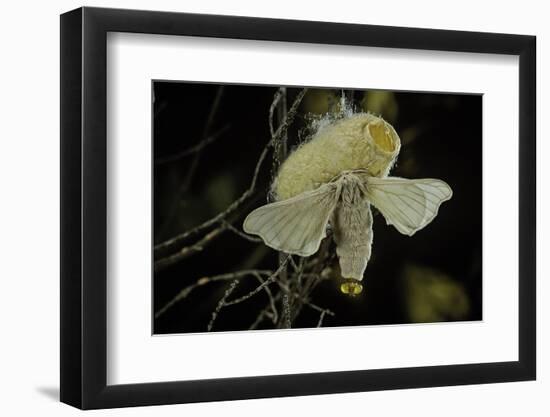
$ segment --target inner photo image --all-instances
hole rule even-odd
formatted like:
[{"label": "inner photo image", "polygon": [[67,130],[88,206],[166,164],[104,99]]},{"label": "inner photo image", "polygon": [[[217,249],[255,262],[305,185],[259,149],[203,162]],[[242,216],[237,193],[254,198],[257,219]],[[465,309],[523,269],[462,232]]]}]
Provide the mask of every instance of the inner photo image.
[{"label": "inner photo image", "polygon": [[153,334],[195,333],[469,321],[482,320],[482,96],[471,94],[228,84],[156,80],[152,82],[153,210]]}]

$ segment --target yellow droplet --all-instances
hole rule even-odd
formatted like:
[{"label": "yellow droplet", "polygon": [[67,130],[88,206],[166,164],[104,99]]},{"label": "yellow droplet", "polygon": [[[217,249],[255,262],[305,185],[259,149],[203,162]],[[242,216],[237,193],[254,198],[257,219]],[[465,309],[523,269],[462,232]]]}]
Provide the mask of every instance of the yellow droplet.
[{"label": "yellow droplet", "polygon": [[362,285],[359,281],[351,279],[347,280],[341,284],[340,288],[341,292],[349,296],[353,297],[361,293],[363,289]]}]

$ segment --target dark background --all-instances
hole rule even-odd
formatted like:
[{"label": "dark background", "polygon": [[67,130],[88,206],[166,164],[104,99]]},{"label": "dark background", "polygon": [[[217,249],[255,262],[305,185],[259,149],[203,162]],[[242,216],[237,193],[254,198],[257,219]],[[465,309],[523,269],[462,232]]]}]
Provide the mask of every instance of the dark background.
[{"label": "dark background", "polygon": [[[453,189],[453,198],[441,206],[438,216],[430,225],[412,237],[403,236],[375,212],[373,253],[363,280],[364,290],[360,296],[352,299],[340,293],[338,280],[325,280],[312,293],[312,301],[335,312],[335,317],[326,317],[322,327],[466,320],[480,320],[482,308],[482,96],[472,95],[346,90],[357,110],[367,110],[380,115],[393,124],[401,138],[402,149],[391,175],[412,178],[430,177],[445,180]],[[248,187],[259,155],[269,138],[268,111],[277,87],[236,85],[223,85],[218,110],[210,123],[209,132],[223,131],[219,138],[200,152],[167,162],[170,158],[200,142],[215,98],[219,92],[220,85],[157,81],[153,84],[154,207],[154,239],[156,244],[193,227],[222,211]],[[203,251],[154,275],[154,311],[160,309],[183,288],[200,278],[247,268],[276,269],[278,254],[263,245],[247,241],[232,233],[227,232]],[[205,331],[213,310],[229,285],[229,281],[202,286],[154,321],[154,334]],[[290,147],[306,139],[308,122],[312,114],[324,112],[343,92],[337,89],[315,89],[308,91],[289,135]],[[245,302],[222,311],[216,321],[217,331],[247,329],[266,302],[265,294],[260,293]],[[260,175],[259,193],[251,201],[235,224],[239,229],[246,214],[267,201],[266,194],[272,178],[271,153]],[[304,309],[292,327],[316,327],[319,312]],[[251,286],[241,285],[235,295],[245,294],[257,284],[250,280]],[[299,89],[288,88],[289,107]]]}]

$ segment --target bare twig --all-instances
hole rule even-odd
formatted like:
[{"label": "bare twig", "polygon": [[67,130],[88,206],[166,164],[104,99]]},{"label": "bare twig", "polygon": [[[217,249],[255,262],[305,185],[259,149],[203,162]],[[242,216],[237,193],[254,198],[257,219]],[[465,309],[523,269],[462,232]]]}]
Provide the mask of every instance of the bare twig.
[{"label": "bare twig", "polygon": [[[296,262],[292,256],[290,260],[290,265],[292,266],[294,271],[296,272],[299,268],[299,266]],[[300,259],[303,259],[301,256]]]},{"label": "bare twig", "polygon": [[177,303],[188,297],[192,291],[199,287],[213,282],[224,281],[241,278],[249,275],[252,276],[270,276],[274,271],[266,270],[255,270],[245,270],[208,277],[203,277],[199,279],[194,283],[184,288],[178,292],[179,293],[155,313],[155,319],[160,317]]},{"label": "bare twig", "polygon": [[[279,169],[279,166],[283,163],[287,156],[287,149],[288,135],[286,130],[285,133],[279,137],[278,141],[274,143],[275,155],[274,161],[276,165],[275,168]],[[277,108],[279,126],[281,126],[287,118],[287,92],[286,87],[280,87],[280,102]]]},{"label": "bare twig", "polygon": [[220,300],[217,305],[215,310],[212,313],[211,319],[209,323],[208,322],[207,331],[209,332],[212,330],[214,323],[222,308],[226,305],[225,301],[231,294],[235,289],[239,283],[239,279],[235,279],[230,285],[228,289],[225,291],[224,295]]},{"label": "bare twig", "polygon": [[155,253],[171,248],[179,244],[186,239],[201,232],[224,219],[238,208],[248,198],[254,193],[256,186],[260,170],[270,148],[277,140],[285,134],[288,128],[295,118],[298,108],[307,90],[303,89],[297,96],[291,108],[288,112],[287,117],[284,122],[277,130],[274,135],[264,148],[255,167],[251,183],[247,190],[225,210],[212,218],[204,222],[200,225],[192,229],[156,245],[154,248]]},{"label": "bare twig", "polygon": [[289,299],[288,294],[285,293],[283,296],[283,302],[284,322],[284,328],[291,328],[291,313]]},{"label": "bare twig", "polygon": [[254,237],[243,232],[238,229],[229,223],[225,221],[222,221],[222,226],[239,236],[245,239],[246,240],[257,243],[261,243],[264,241],[260,238]]},{"label": "bare twig", "polygon": [[[273,313],[273,320],[275,323],[278,319],[278,313],[274,297],[269,286],[265,286],[264,289],[266,293],[268,296],[271,309]],[[257,278],[260,281],[261,285],[264,281],[260,274],[255,274]]]},{"label": "bare twig", "polygon": [[207,234],[200,240],[196,243],[190,246],[184,247],[177,252],[173,254],[166,257],[160,259],[154,262],[154,267],[155,271],[158,271],[203,250],[205,246],[213,240],[224,232],[227,228],[223,226],[213,230]]},{"label": "bare twig", "polygon": [[265,287],[275,281],[280,273],[286,265],[288,261],[288,257],[279,267],[276,271],[272,274],[261,284],[253,290],[246,294],[240,297],[230,301],[225,302],[225,306],[234,305],[240,303],[247,300],[259,292]]},{"label": "bare twig", "polygon": [[308,298],[298,293],[294,292],[287,286],[283,282],[277,281],[280,287],[285,294],[295,299],[299,300],[302,304],[306,305],[315,310],[321,312],[326,310],[326,314],[333,315],[335,314],[330,310],[319,306],[311,302],[310,302]]},{"label": "bare twig", "polygon": [[[201,156],[202,148],[193,154],[193,158],[189,166],[186,177],[179,186],[175,194],[167,215],[162,225],[158,229],[158,234],[155,235],[162,237],[176,214],[179,206],[181,197],[187,192],[190,187]],[[212,124],[219,107],[225,86],[221,85],[218,88],[206,122],[203,129],[202,137],[202,141],[206,140],[209,136]]]},{"label": "bare twig", "polygon": [[[277,123],[280,127],[287,118],[287,91],[286,87],[280,87],[277,91],[269,111],[269,121],[270,131],[274,132],[274,123],[273,119],[275,110],[277,111]],[[274,141],[273,146],[272,171],[272,176],[277,174],[281,165],[285,160],[287,156],[287,147],[288,135],[286,131],[285,134],[279,137],[277,141]],[[279,319],[278,327],[290,327],[290,306],[288,298],[285,293],[285,298],[283,298],[283,309],[287,314]],[[286,266],[280,273],[279,280],[286,284],[288,283],[288,274]],[[279,252],[279,264],[281,265],[286,255],[282,252]],[[293,261],[291,257],[291,262]]]},{"label": "bare twig", "polygon": [[242,232],[226,221],[222,220],[221,225],[217,228],[211,231],[195,244],[181,248],[178,252],[160,259],[154,262],[154,267],[155,271],[159,271],[169,266],[190,256],[202,251],[210,243],[224,232],[228,230],[249,241],[256,243],[262,243],[263,241],[259,238],[254,237]]},{"label": "bare twig", "polygon": [[261,239],[250,236],[242,232],[236,228],[227,220],[223,219],[219,227],[212,230],[197,242],[189,246],[185,246],[175,253],[159,259],[154,262],[154,270],[157,272],[165,268],[205,249],[205,247],[227,230],[229,230],[252,242],[259,243],[263,242]]},{"label": "bare twig", "polygon": [[323,320],[327,311],[328,310],[324,310],[322,311],[321,311],[318,322],[316,327],[319,328],[322,326]]},{"label": "bare twig", "polygon": [[203,139],[195,145],[179,153],[172,155],[164,157],[158,158],[155,160],[155,164],[160,165],[173,162],[190,155],[200,151],[220,138],[230,127],[230,125],[225,125],[220,129],[212,134]]},{"label": "bare twig", "polygon": [[326,239],[321,242],[321,246],[312,262],[308,266],[309,273],[304,275],[305,280],[301,290],[302,290],[301,294],[304,296],[311,293],[315,287],[322,279],[321,273],[326,266],[330,263],[331,259],[331,255],[329,250],[330,246],[330,239]]},{"label": "bare twig", "polygon": [[[317,305],[307,301],[305,301],[304,304],[313,309],[320,312],[320,317],[316,327],[321,327],[321,326],[326,315],[335,316],[335,313],[329,309],[323,308]],[[272,318],[272,316],[270,313],[270,308],[271,307],[267,306],[258,314],[254,322],[249,326],[249,330],[253,330],[257,328],[262,321],[267,317]],[[281,297],[280,291],[274,298],[276,303]],[[297,295],[295,294],[292,296],[297,297]],[[294,319],[295,319],[297,315],[294,315]]]},{"label": "bare twig", "polygon": [[280,87],[276,92],[274,96],[274,98],[270,106],[269,113],[269,121],[270,133],[272,137],[275,135],[275,131],[274,127],[273,118],[275,110],[278,106],[279,102],[284,91],[286,91],[285,87]]},{"label": "bare twig", "polygon": [[249,326],[249,330],[253,330],[257,329],[258,325],[263,321],[268,314],[269,308],[265,308],[260,312],[253,323]]},{"label": "bare twig", "polygon": [[306,305],[311,308],[321,313],[327,314],[331,316],[333,316],[336,314],[329,309],[325,308],[323,308],[310,302],[307,302]]},{"label": "bare twig", "polygon": [[[203,141],[209,136],[212,124],[217,113],[221,100],[224,90],[224,86],[220,85],[217,90],[213,103],[206,122],[204,126],[202,135]],[[201,155],[201,150],[195,152],[186,177],[182,184],[181,190],[188,190],[190,186],[199,162]]]},{"label": "bare twig", "polygon": [[253,323],[249,326],[249,330],[256,330],[260,323],[262,323],[265,318],[273,314],[269,313],[270,307],[266,307],[260,312]]}]

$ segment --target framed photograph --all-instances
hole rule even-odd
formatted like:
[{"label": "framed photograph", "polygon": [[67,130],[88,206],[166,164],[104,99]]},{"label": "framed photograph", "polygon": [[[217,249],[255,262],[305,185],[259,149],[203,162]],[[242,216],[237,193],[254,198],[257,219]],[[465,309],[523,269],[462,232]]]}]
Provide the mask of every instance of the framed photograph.
[{"label": "framed photograph", "polygon": [[85,409],[533,380],[536,374],[535,259],[535,37],[531,36],[113,9],[81,8],[61,15],[61,401]]}]

